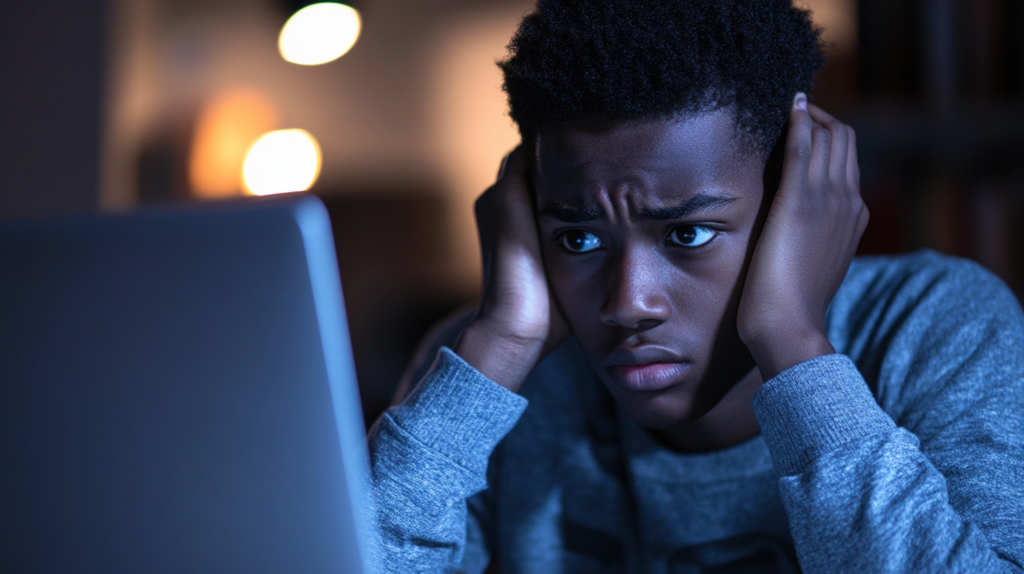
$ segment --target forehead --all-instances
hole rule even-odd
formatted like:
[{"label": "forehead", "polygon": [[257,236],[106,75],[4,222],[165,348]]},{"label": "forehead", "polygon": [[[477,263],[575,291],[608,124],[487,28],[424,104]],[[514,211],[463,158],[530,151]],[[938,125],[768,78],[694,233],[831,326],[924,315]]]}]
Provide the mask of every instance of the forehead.
[{"label": "forehead", "polygon": [[592,205],[600,202],[598,197],[624,194],[651,204],[663,203],[703,192],[715,192],[736,196],[761,194],[761,177],[764,164],[759,155],[744,152],[738,142],[732,115],[726,109],[677,119],[653,120],[612,125],[599,128],[571,127],[537,134],[535,151],[535,179],[539,202],[552,200],[572,205]]}]

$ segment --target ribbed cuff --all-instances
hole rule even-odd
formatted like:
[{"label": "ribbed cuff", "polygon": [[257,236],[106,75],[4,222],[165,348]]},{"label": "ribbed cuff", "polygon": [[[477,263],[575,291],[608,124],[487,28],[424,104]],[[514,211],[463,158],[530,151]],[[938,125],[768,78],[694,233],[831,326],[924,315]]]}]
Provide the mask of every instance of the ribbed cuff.
[{"label": "ribbed cuff", "polygon": [[801,473],[809,463],[840,445],[872,434],[895,430],[895,423],[878,405],[854,363],[845,355],[833,354],[815,358],[792,367],[766,382],[753,398],[752,405],[777,472],[781,477]]},{"label": "ribbed cuff", "polygon": [[389,411],[395,423],[410,435],[428,447],[442,453],[470,471],[484,473],[491,452],[517,422],[527,406],[528,401],[485,377],[448,348],[441,348],[431,368],[417,387],[401,405]]}]

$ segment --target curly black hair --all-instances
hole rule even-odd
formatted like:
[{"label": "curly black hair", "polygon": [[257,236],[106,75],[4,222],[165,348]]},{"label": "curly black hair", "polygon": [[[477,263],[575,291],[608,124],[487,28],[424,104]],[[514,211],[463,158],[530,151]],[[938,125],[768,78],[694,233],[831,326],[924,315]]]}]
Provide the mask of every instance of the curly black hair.
[{"label": "curly black hair", "polygon": [[538,132],[590,121],[612,122],[655,119],[728,108],[733,112],[741,141],[767,157],[783,134],[793,96],[797,91],[810,92],[814,75],[825,61],[820,33],[807,11],[794,7],[792,0],[539,0],[535,11],[525,16],[509,45],[509,58],[498,63],[502,70],[512,118],[518,125],[524,142],[531,142]]}]

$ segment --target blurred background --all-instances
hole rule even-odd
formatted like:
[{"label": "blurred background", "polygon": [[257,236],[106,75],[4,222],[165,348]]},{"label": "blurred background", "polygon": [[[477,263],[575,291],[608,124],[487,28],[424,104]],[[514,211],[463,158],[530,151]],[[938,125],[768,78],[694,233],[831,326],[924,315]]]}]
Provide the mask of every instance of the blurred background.
[{"label": "blurred background", "polygon": [[[480,271],[471,202],[493,179],[501,156],[518,142],[518,134],[508,117],[496,65],[519,19],[532,7],[530,0],[353,0],[344,7],[314,13],[306,2],[278,0],[39,0],[2,3],[0,18],[0,219],[128,209],[149,203],[195,201],[305,189],[323,199],[332,215],[367,423],[385,407],[418,339],[434,321],[477,296]],[[819,76],[812,99],[858,130],[864,195],[873,216],[860,248],[863,253],[896,253],[925,247],[974,259],[1001,276],[1020,295],[1024,290],[1024,3],[1017,0],[795,0],[811,9],[829,44],[829,62]]]}]

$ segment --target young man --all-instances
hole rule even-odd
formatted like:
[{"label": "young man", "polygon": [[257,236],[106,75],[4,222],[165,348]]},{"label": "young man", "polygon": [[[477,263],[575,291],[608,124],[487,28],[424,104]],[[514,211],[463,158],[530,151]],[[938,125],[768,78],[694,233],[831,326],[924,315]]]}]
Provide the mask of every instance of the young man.
[{"label": "young man", "polygon": [[813,74],[823,62],[817,32],[790,0],[589,1],[540,0],[536,12],[524,19],[503,63],[512,116],[524,142],[506,158],[497,181],[476,203],[486,278],[478,312],[435,333],[414,373],[415,388],[376,423],[369,436],[381,538],[381,562],[387,572],[481,572],[492,562],[500,573],[611,572],[1021,572],[1024,552],[1024,316],[1006,286],[973,264],[929,253],[851,260],[868,218],[860,196],[854,132],[806,100]]}]

